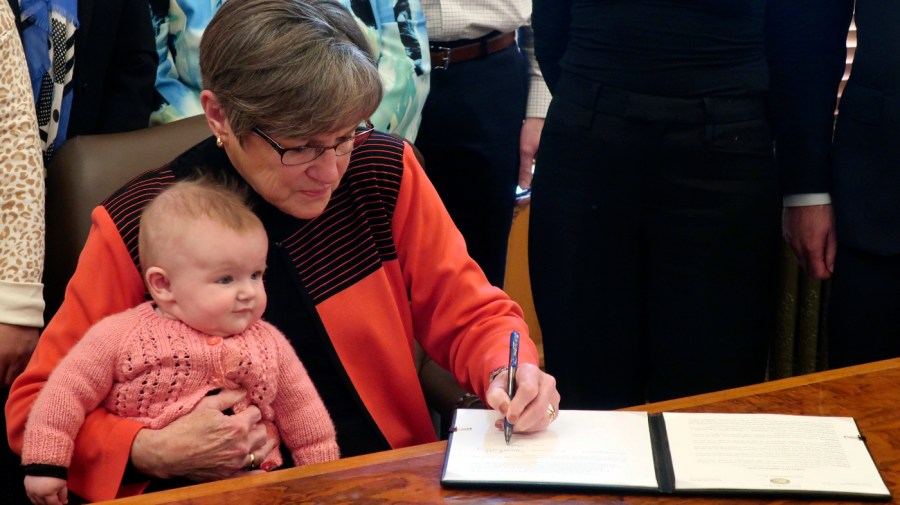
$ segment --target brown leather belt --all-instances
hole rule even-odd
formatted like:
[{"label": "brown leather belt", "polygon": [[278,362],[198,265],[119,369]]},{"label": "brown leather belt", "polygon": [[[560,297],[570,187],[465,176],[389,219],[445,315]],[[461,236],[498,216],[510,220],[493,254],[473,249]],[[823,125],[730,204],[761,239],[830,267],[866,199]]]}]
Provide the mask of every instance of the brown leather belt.
[{"label": "brown leather belt", "polygon": [[515,32],[501,34],[462,46],[456,47],[444,47],[436,44],[430,46],[430,53],[432,68],[433,70],[442,69],[447,69],[451,63],[458,63],[481,58],[500,51],[506,48],[515,42],[516,36]]}]

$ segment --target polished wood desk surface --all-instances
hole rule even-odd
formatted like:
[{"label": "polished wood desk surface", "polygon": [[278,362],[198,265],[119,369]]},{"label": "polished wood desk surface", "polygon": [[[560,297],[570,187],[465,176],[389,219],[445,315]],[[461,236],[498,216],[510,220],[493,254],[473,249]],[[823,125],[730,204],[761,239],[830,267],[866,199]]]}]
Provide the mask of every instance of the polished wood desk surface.
[{"label": "polished wood desk surface", "polygon": [[[749,504],[764,503],[838,503],[819,501],[712,497],[708,498],[614,494],[578,494],[557,492],[460,490],[442,489],[439,482],[446,442],[430,444],[240,478],[199,485],[107,502],[119,505],[224,505],[317,503],[324,504],[354,503],[583,503],[637,504],[732,503]],[[854,417],[867,440],[872,455],[896,503],[900,503],[900,358],[774,381],[751,386],[635,407],[625,410],[716,412],[757,412]]]}]

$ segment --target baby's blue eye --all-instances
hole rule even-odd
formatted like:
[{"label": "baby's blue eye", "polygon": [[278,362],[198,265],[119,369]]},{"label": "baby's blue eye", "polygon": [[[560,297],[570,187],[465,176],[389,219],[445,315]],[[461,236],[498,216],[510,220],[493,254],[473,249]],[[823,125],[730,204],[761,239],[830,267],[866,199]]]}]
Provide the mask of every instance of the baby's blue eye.
[{"label": "baby's blue eye", "polygon": [[251,274],[251,279],[253,280],[257,280],[262,278],[263,277],[263,273],[262,271],[258,271]]},{"label": "baby's blue eye", "polygon": [[225,276],[217,280],[217,283],[222,284],[230,284],[233,280],[234,279],[230,276]]}]

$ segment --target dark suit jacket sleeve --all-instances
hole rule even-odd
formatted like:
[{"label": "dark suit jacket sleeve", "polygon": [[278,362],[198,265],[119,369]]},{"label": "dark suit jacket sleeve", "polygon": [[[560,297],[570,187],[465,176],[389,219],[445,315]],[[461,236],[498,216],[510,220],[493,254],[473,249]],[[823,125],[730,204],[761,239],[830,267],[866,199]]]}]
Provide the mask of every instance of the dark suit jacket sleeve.
[{"label": "dark suit jacket sleeve", "polygon": [[[106,92],[102,105],[102,113],[98,123],[98,133],[134,130],[147,127],[153,107],[153,101],[157,63],[157,58],[148,2],[144,0],[124,0],[117,28],[117,35],[106,78],[105,88]],[[105,5],[108,0],[104,0],[97,5]]]},{"label": "dark suit jacket sleeve", "polygon": [[546,83],[552,94],[561,74],[560,61],[565,51],[569,35],[571,16],[571,0],[533,0],[533,6],[532,27],[534,32],[535,42],[535,54]]},{"label": "dark suit jacket sleeve", "polygon": [[853,0],[771,0],[767,3],[766,24],[766,41],[771,74],[770,103],[776,146],[776,160],[781,177],[783,195],[830,192],[831,164],[831,147],[837,91],[844,71],[846,55],[846,40],[853,8]]},{"label": "dark suit jacket sleeve", "polygon": [[79,0],[80,35],[76,39],[76,54],[74,83],[76,87],[68,136],[128,131],[147,127],[153,107],[157,58],[148,0]]},{"label": "dark suit jacket sleeve", "polygon": [[[104,102],[104,113],[101,119],[100,129],[107,131],[125,131],[148,127],[149,116],[153,109],[153,102],[157,64],[157,56],[148,3],[143,0],[129,0],[124,2],[121,20],[118,29],[118,36],[110,67],[119,71],[108,73],[107,88],[107,98]],[[132,114],[119,114],[124,110],[130,110]]]}]

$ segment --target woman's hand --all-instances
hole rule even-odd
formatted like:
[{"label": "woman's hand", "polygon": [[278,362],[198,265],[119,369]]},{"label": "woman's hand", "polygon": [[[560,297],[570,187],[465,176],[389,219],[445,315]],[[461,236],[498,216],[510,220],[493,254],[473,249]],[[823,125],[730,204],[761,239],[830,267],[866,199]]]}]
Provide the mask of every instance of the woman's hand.
[{"label": "woman's hand", "polygon": [[[508,372],[504,371],[498,374],[489,386],[486,394],[488,403],[494,410],[499,410],[514,427],[514,432],[531,432],[545,430],[558,414],[560,395],[556,388],[556,381],[554,377],[541,371],[536,365],[526,364],[517,367],[516,378],[516,390],[511,402],[507,393]],[[502,420],[497,423],[497,428],[503,428]]]},{"label": "woman's hand", "polygon": [[161,430],[141,429],[132,444],[131,460],[136,469],[148,476],[165,479],[176,477],[181,477],[200,482],[218,480],[246,474],[252,460],[257,466],[274,447],[274,441],[268,439],[259,409],[252,405],[233,416],[222,413],[246,399],[246,390],[229,390],[202,399],[192,411]]}]

